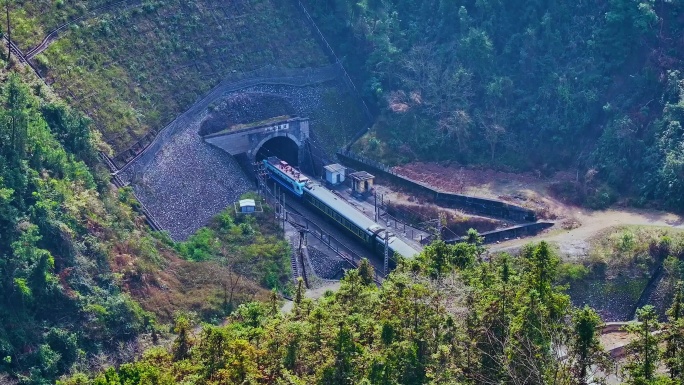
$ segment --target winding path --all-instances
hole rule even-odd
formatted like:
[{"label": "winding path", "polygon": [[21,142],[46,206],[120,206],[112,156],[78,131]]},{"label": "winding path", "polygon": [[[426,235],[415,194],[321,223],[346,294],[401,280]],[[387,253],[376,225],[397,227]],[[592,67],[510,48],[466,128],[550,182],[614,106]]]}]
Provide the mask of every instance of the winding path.
[{"label": "winding path", "polygon": [[75,23],[97,15],[107,10],[121,6],[123,8],[127,8],[133,6],[138,6],[142,4],[142,0],[123,0],[93,8],[83,15],[64,23],[48,33],[38,45],[28,50],[25,54],[25,59],[30,60],[47,49],[53,42],[59,39],[60,33]]}]

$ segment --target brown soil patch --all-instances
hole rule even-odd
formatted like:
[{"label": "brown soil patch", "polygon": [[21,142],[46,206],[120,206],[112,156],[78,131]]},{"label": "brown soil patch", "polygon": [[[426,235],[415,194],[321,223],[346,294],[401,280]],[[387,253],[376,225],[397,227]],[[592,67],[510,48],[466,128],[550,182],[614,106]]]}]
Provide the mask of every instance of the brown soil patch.
[{"label": "brown soil patch", "polygon": [[620,331],[621,332],[616,332],[604,334],[600,336],[601,343],[605,350],[609,351],[618,347],[626,345],[634,339],[634,336],[630,335],[629,333]]},{"label": "brown soil patch", "polygon": [[[608,228],[621,225],[667,226],[684,229],[684,219],[677,215],[651,210],[643,210],[619,208],[602,211],[589,210],[569,204],[553,197],[549,190],[551,186],[558,183],[574,181],[576,176],[569,173],[556,173],[552,178],[529,172],[520,174],[482,169],[473,169],[429,163],[416,162],[392,168],[396,173],[447,192],[500,200],[529,208],[536,211],[540,219],[554,220],[558,223],[553,228],[533,237],[511,240],[492,246],[491,251],[513,251],[530,242],[546,240],[557,244],[561,255],[567,260],[577,260],[587,256],[591,246],[589,240],[600,232]],[[410,196],[404,197],[400,194],[394,194],[392,199],[415,201],[417,205],[423,203]]]},{"label": "brown soil patch", "polygon": [[553,183],[573,179],[569,173],[557,173],[550,179],[534,173],[513,173],[484,169],[476,169],[453,166],[445,166],[434,163],[428,163],[416,162],[392,168],[396,173],[426,184],[443,191],[466,195],[499,200],[534,210],[541,219],[559,220],[573,217],[574,207],[551,197],[549,188]]}]

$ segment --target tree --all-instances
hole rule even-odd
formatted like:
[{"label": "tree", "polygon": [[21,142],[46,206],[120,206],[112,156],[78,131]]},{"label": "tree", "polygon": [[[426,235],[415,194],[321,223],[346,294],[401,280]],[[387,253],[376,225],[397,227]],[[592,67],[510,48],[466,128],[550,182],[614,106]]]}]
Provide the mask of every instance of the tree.
[{"label": "tree", "polygon": [[8,128],[12,153],[15,159],[23,159],[25,154],[28,135],[28,114],[26,110],[28,101],[27,96],[28,92],[16,73],[10,73],[6,89],[6,106],[8,113]]},{"label": "tree", "polygon": [[354,369],[353,360],[358,351],[356,344],[354,343],[351,331],[343,322],[340,322],[338,332],[333,346],[334,356],[334,362],[323,373],[321,384],[340,385],[349,385],[354,384]]},{"label": "tree", "polygon": [[297,286],[295,294],[294,301],[295,308],[299,309],[298,308],[302,301],[304,297],[306,288],[304,286],[304,282],[302,278],[298,276],[297,281]]},{"label": "tree", "polygon": [[587,306],[583,308],[575,311],[572,318],[572,330],[570,342],[568,350],[568,356],[571,361],[571,369],[575,384],[586,385],[590,377],[595,378],[596,373],[589,373],[592,367],[607,368],[608,357],[600,343],[599,336],[599,332],[602,325],[602,321],[599,315],[592,309]]},{"label": "tree", "polygon": [[447,244],[443,240],[439,239],[426,247],[422,255],[427,261],[430,274],[433,278],[440,278],[451,269],[451,262],[454,258],[451,246]]},{"label": "tree", "polygon": [[647,305],[637,310],[637,322],[632,323],[625,328],[630,333],[635,335],[635,339],[627,345],[627,351],[630,358],[624,369],[629,384],[648,384],[656,379],[656,370],[660,362],[661,353],[658,345],[661,340],[661,336],[655,332],[660,332],[660,325],[657,319],[657,314],[654,307],[650,305]]},{"label": "tree", "polygon": [[193,342],[190,327],[190,320],[185,314],[180,314],[175,317],[174,333],[176,333],[176,338],[173,344],[173,354],[174,360],[178,361],[186,359],[190,357],[190,350],[193,345]]},{"label": "tree", "polygon": [[374,283],[374,268],[366,258],[363,258],[360,263],[358,267],[358,271],[362,281],[366,285],[370,285]]},{"label": "tree", "polygon": [[471,228],[467,231],[466,240],[466,242],[479,246],[483,244],[484,240],[484,239],[475,229]]},{"label": "tree", "polygon": [[665,330],[665,336],[666,346],[664,354],[665,364],[668,368],[671,379],[680,383],[684,383],[684,289],[683,284],[680,280],[676,285],[676,290],[672,305],[667,313],[669,322]]}]

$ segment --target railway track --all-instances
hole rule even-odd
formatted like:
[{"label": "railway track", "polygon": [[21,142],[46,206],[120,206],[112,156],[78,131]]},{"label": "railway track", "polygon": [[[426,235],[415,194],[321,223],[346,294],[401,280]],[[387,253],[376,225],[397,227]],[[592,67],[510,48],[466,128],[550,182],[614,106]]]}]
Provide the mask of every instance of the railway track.
[{"label": "railway track", "polygon": [[[352,266],[356,268],[364,258],[369,260],[374,267],[375,272],[374,281],[379,285],[384,279],[384,275],[377,273],[382,271],[384,265],[369,253],[358,253],[352,249],[359,244],[349,239],[348,240],[346,235],[334,229],[328,224],[324,224],[318,215],[312,213],[302,204],[293,200],[292,196],[288,195],[290,198],[284,202],[285,216],[284,220],[296,228],[305,230],[336,255]],[[259,169],[260,165],[258,162],[254,174],[259,181],[259,185],[263,186],[265,192],[264,197],[276,206],[282,204],[268,185],[265,171]],[[310,217],[318,218],[322,222],[316,222],[310,219]],[[330,234],[334,232],[340,235],[340,239]],[[293,265],[297,265],[297,260],[292,260]],[[323,227],[329,228],[327,231]],[[293,267],[293,271],[297,271]]]},{"label": "railway track", "polygon": [[319,218],[297,203],[289,203],[286,201],[285,205],[286,217],[286,221],[296,227],[307,229],[308,233],[318,240],[336,255],[349,264],[354,267],[358,267],[360,263],[363,259],[368,259],[373,265],[375,269],[375,274],[374,281],[379,284],[385,279],[380,273],[383,268],[382,262],[371,256],[354,251],[351,245],[352,241],[339,239],[346,238],[346,235],[342,234],[339,238],[330,234],[334,231],[325,230],[318,223],[308,218],[311,217]]}]

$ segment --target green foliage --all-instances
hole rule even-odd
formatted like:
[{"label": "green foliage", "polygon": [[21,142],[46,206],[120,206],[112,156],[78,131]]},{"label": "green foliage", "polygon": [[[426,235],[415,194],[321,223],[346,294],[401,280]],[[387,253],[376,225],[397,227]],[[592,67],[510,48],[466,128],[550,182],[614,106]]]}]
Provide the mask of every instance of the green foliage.
[{"label": "green foliage", "polygon": [[96,160],[95,151],[92,144],[89,126],[91,121],[81,114],[73,112],[64,105],[58,104],[47,104],[41,107],[42,114],[50,127],[55,137],[67,151],[86,161],[92,165]]},{"label": "green foliage", "polygon": [[591,370],[596,370],[595,366],[605,371],[609,368],[609,356],[604,352],[599,339],[599,331],[603,325],[600,316],[592,309],[587,306],[574,312],[572,321],[573,325],[568,354],[572,363],[572,374],[578,384],[587,385],[590,378]]},{"label": "green foliage", "polygon": [[[550,283],[555,275],[556,257],[545,244],[529,245],[525,262],[506,255],[493,257],[491,261],[478,261],[476,248],[464,243],[472,263],[462,268],[446,267],[434,278],[434,257],[423,256],[415,261],[400,261],[399,267],[379,286],[364,284],[362,272],[350,270],[342,281],[338,292],[327,295],[315,302],[299,297],[293,311],[284,314],[271,308],[272,304],[254,303],[239,306],[223,327],[205,325],[194,344],[175,343],[171,353],[159,348],[151,349],[140,359],[117,370],[109,369],[87,384],[124,384],[127,377],[134,384],[144,383],[135,373],[147,373],[157,379],[173,378],[176,383],[199,382],[208,384],[243,383],[337,384],[452,384],[507,383],[546,384],[556,379],[564,383],[585,383],[582,370],[602,362],[605,355],[597,339],[602,322],[596,313],[589,308],[573,310],[559,288]],[[557,341],[570,345],[567,358],[561,359],[565,352],[551,349]],[[181,345],[191,347],[181,358],[176,354]]]},{"label": "green foliage", "polygon": [[[468,242],[449,245],[442,240],[438,240],[427,246],[418,259],[426,264],[428,270],[431,277],[436,278],[441,277],[445,272],[449,272],[455,268],[460,269],[465,269],[469,267],[474,263],[476,258],[481,254],[481,248],[475,243]],[[480,237],[475,231],[474,236]]]},{"label": "green foliage", "polygon": [[[589,266],[595,271],[604,274],[612,275],[619,271],[623,274],[627,274],[635,278],[645,276],[669,256],[680,258],[684,255],[684,234],[676,229],[642,226],[618,226],[596,237],[592,253],[593,266]],[[679,275],[678,266],[670,262],[668,270],[675,276]]]},{"label": "green foliage", "polygon": [[591,272],[590,268],[582,264],[576,263],[562,263],[559,267],[559,273],[558,280],[561,282],[580,281],[588,276]]},{"label": "green foliage", "polygon": [[363,83],[366,97],[380,113],[369,139],[360,141],[356,150],[390,163],[424,160],[430,161],[453,160],[463,163],[549,172],[559,169],[594,173],[580,182],[578,198],[592,208],[604,209],[620,197],[633,196],[639,204],[655,200],[672,209],[684,210],[684,157],[682,153],[682,81],[679,69],[684,58],[675,41],[683,32],[679,18],[684,8],[680,1],[617,0],[561,3],[518,1],[440,1],[388,0],[368,1],[332,0],[327,2],[305,1],[323,32],[356,78]]},{"label": "green foliage", "polygon": [[656,372],[661,356],[661,352],[658,345],[663,337],[655,332],[660,330],[660,324],[657,319],[658,317],[653,306],[648,305],[637,310],[637,323],[630,324],[626,328],[627,331],[635,335],[636,339],[630,342],[627,348],[630,355],[629,362],[625,365],[624,370],[627,377],[627,384],[647,384],[654,383],[659,376]]},{"label": "green foliage", "polygon": [[236,217],[231,206],[216,216],[208,227],[200,229],[186,241],[178,243],[174,246],[183,258],[192,261],[215,261],[227,266],[232,270],[237,271],[268,288],[284,289],[289,282],[290,272],[290,248],[288,243],[282,239],[282,232],[271,214],[271,208],[265,205],[264,212],[251,215],[240,215]]},{"label": "green foliage", "polygon": [[684,381],[684,293],[682,281],[678,281],[672,305],[667,313],[669,323],[665,330],[665,338],[666,345],[664,353],[665,364],[669,371],[670,377],[673,381],[680,382]]},{"label": "green foliage", "polygon": [[364,258],[361,262],[358,268],[360,276],[364,284],[369,285],[374,283],[374,276],[375,272],[373,267],[368,260]]},{"label": "green foliage", "polygon": [[190,349],[193,343],[191,336],[191,332],[190,328],[191,326],[189,318],[185,315],[178,315],[175,320],[174,332],[177,336],[174,342],[172,351],[174,359],[178,361],[188,358]]},{"label": "green foliage", "polygon": [[[100,196],[95,178],[84,161],[94,165],[94,152],[89,134],[88,120],[63,105],[46,103],[33,95],[17,74],[9,73],[0,90],[0,162],[0,358],[0,371],[22,377],[24,382],[33,384],[52,383],[56,377],[71,370],[81,354],[88,356],[107,351],[120,342],[132,341],[144,330],[151,317],[118,288],[111,275],[104,251],[108,240],[116,241],[115,226],[134,228],[132,221],[114,204],[108,212],[102,199],[109,199],[107,189]],[[112,228],[108,234],[103,234],[103,228]],[[98,232],[101,238],[95,238],[91,232]]]}]

